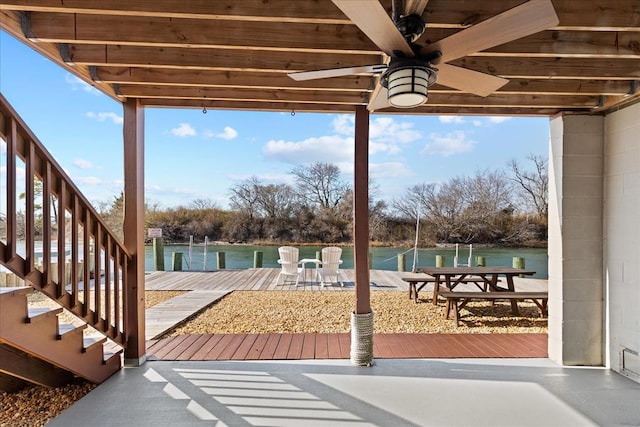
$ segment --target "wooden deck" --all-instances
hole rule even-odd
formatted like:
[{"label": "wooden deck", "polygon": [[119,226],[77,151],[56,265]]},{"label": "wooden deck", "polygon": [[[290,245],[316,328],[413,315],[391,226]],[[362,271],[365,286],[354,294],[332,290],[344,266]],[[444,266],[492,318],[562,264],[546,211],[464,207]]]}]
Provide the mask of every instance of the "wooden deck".
[{"label": "wooden deck", "polygon": [[[322,334],[286,334],[226,334],[184,335],[157,340],[147,339],[147,355],[150,360],[281,360],[350,358],[350,333]],[[148,338],[159,336],[162,328],[155,324],[155,319],[172,317],[165,327],[169,329],[169,323],[176,324],[194,314],[210,303],[215,296],[238,290],[354,291],[353,270],[342,270],[343,286],[336,284],[322,287],[317,283],[289,283],[282,285],[278,278],[280,269],[262,268],[242,270],[222,270],[207,272],[153,272],[146,276],[145,289],[150,290],[174,290],[197,291],[174,299],[147,311],[147,320],[154,329],[147,334]],[[547,358],[547,334],[374,334],[374,358]],[[371,290],[394,290],[408,292],[408,285],[401,277],[411,277],[414,273],[376,270],[370,270]],[[537,291],[546,290],[546,280],[515,278],[515,288],[522,291]],[[430,294],[428,289],[424,289],[424,297]]]},{"label": "wooden deck", "polygon": [[[350,333],[337,333],[335,334],[222,334],[182,335],[161,340],[147,341],[147,355],[150,360],[189,360],[193,361],[216,360],[287,360],[310,359],[350,359]],[[547,358],[547,334],[374,334],[374,358]]]}]

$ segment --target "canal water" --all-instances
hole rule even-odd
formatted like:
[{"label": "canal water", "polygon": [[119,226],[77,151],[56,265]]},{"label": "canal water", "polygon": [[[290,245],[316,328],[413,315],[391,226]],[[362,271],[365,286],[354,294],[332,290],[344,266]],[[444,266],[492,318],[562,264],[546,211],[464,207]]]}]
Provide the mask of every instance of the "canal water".
[{"label": "canal water", "polygon": [[[199,245],[191,247],[191,258],[189,258],[189,245],[165,245],[164,250],[165,270],[171,270],[172,253],[179,252],[183,254],[183,270],[202,271],[211,271],[217,269],[217,252],[224,252],[225,268],[230,269],[244,269],[253,267],[254,252],[258,251],[262,252],[263,261],[262,266],[267,267],[278,268],[278,246],[228,245],[210,245],[206,247]],[[537,272],[531,277],[546,279],[548,275],[547,249],[534,248],[474,248],[472,264],[477,256],[485,257],[486,266],[512,266],[513,257],[524,257],[526,268]],[[405,254],[405,271],[411,271],[414,259],[414,253],[413,248],[403,248],[375,247],[370,249],[372,269],[398,271],[398,254]],[[418,248],[416,266],[435,266],[436,255],[444,256],[446,266],[453,266],[455,252],[455,248]],[[353,269],[353,247],[344,247],[342,257],[343,262],[342,269]],[[300,246],[300,258],[316,258],[316,252],[320,252],[323,246]],[[146,246],[145,270],[150,271],[155,271],[152,246]],[[459,264],[468,262],[469,246],[459,246]]]}]

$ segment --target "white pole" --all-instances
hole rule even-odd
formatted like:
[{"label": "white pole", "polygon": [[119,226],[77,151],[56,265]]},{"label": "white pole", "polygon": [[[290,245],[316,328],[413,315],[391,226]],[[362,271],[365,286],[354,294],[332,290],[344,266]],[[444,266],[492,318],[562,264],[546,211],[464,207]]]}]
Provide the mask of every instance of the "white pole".
[{"label": "white pole", "polygon": [[192,267],[192,253],[193,239],[193,235],[190,235],[189,245],[188,254],[188,267],[190,271]]},{"label": "white pole", "polygon": [[418,259],[418,250],[417,252],[418,243],[419,237],[418,239],[419,229],[419,220],[420,216],[419,207],[416,212],[417,219],[416,220],[415,242],[414,245],[414,254],[413,261],[412,272],[415,272],[416,270]]},{"label": "white pole", "polygon": [[454,268],[458,267],[458,245],[456,242],[456,253],[454,257]]},{"label": "white pole", "polygon": [[207,270],[206,269],[207,248],[208,240],[208,236],[205,236],[204,243],[204,247],[203,266],[203,271]]},{"label": "white pole", "polygon": [[468,267],[472,267],[472,244],[470,244],[469,247],[469,254],[468,263]]}]

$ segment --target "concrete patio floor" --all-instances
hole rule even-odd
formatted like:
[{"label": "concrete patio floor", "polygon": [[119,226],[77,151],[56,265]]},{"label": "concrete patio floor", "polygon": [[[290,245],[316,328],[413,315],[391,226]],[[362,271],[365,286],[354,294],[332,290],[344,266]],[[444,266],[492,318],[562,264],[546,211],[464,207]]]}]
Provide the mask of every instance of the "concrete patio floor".
[{"label": "concrete patio floor", "polygon": [[397,426],[640,426],[640,385],[605,368],[561,367],[547,359],[378,359],[371,368],[353,366],[348,360],[333,360],[234,362],[149,362],[138,368],[125,368],[46,425],[50,427],[103,426]]}]

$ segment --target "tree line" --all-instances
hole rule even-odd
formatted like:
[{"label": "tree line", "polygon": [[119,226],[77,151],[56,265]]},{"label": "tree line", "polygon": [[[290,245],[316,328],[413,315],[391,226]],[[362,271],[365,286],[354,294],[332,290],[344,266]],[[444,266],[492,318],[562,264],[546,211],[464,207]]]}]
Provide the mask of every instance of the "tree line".
[{"label": "tree line", "polygon": [[[468,176],[460,176],[441,183],[423,183],[407,188],[401,196],[389,202],[381,199],[375,182],[370,184],[369,205],[370,237],[373,244],[413,244],[417,228],[419,244],[424,247],[440,243],[473,243],[509,246],[538,246],[546,244],[547,232],[548,174],[546,158],[530,154],[524,162],[514,160],[503,170],[482,170]],[[335,164],[317,163],[291,169],[293,185],[264,183],[254,176],[229,188],[229,209],[222,209],[210,200],[198,199],[187,206],[171,207],[147,206],[145,224],[146,228],[161,228],[166,242],[188,242],[191,235],[199,243],[207,236],[210,241],[275,244],[286,243],[350,243],[352,239],[352,214],[353,192],[350,184],[341,179],[340,170]],[[121,217],[122,199],[121,195],[111,203],[100,206],[99,211],[115,230]]]},{"label": "tree line", "polygon": [[[370,183],[369,204],[370,237],[372,244],[389,245],[413,245],[418,230],[418,243],[423,247],[443,243],[473,243],[509,246],[546,246],[548,203],[548,161],[540,156],[529,155],[523,163],[513,159],[504,170],[482,170],[468,176],[459,176],[442,183],[424,182],[406,189],[400,197],[390,201],[381,200],[376,183]],[[166,242],[185,243],[192,237],[196,243],[205,239],[235,243],[260,243],[265,244],[352,243],[353,192],[350,184],[342,180],[338,166],[320,162],[294,168],[290,171],[293,185],[263,183],[256,176],[235,184],[229,190],[229,209],[224,209],[207,199],[196,199],[187,206],[163,208],[158,205],[146,205],[145,228],[161,228]],[[121,238],[124,207],[123,193],[109,201],[99,203],[96,209],[108,226]],[[42,221],[42,195],[41,183],[35,182],[36,216],[34,225],[36,237],[41,233]],[[25,230],[24,212],[18,212],[18,230]],[[53,209],[52,226],[57,229],[58,213]],[[56,199],[52,197],[51,206],[56,207]],[[3,222],[0,217],[0,229],[4,228]],[[24,201],[24,192],[18,198]]]}]

